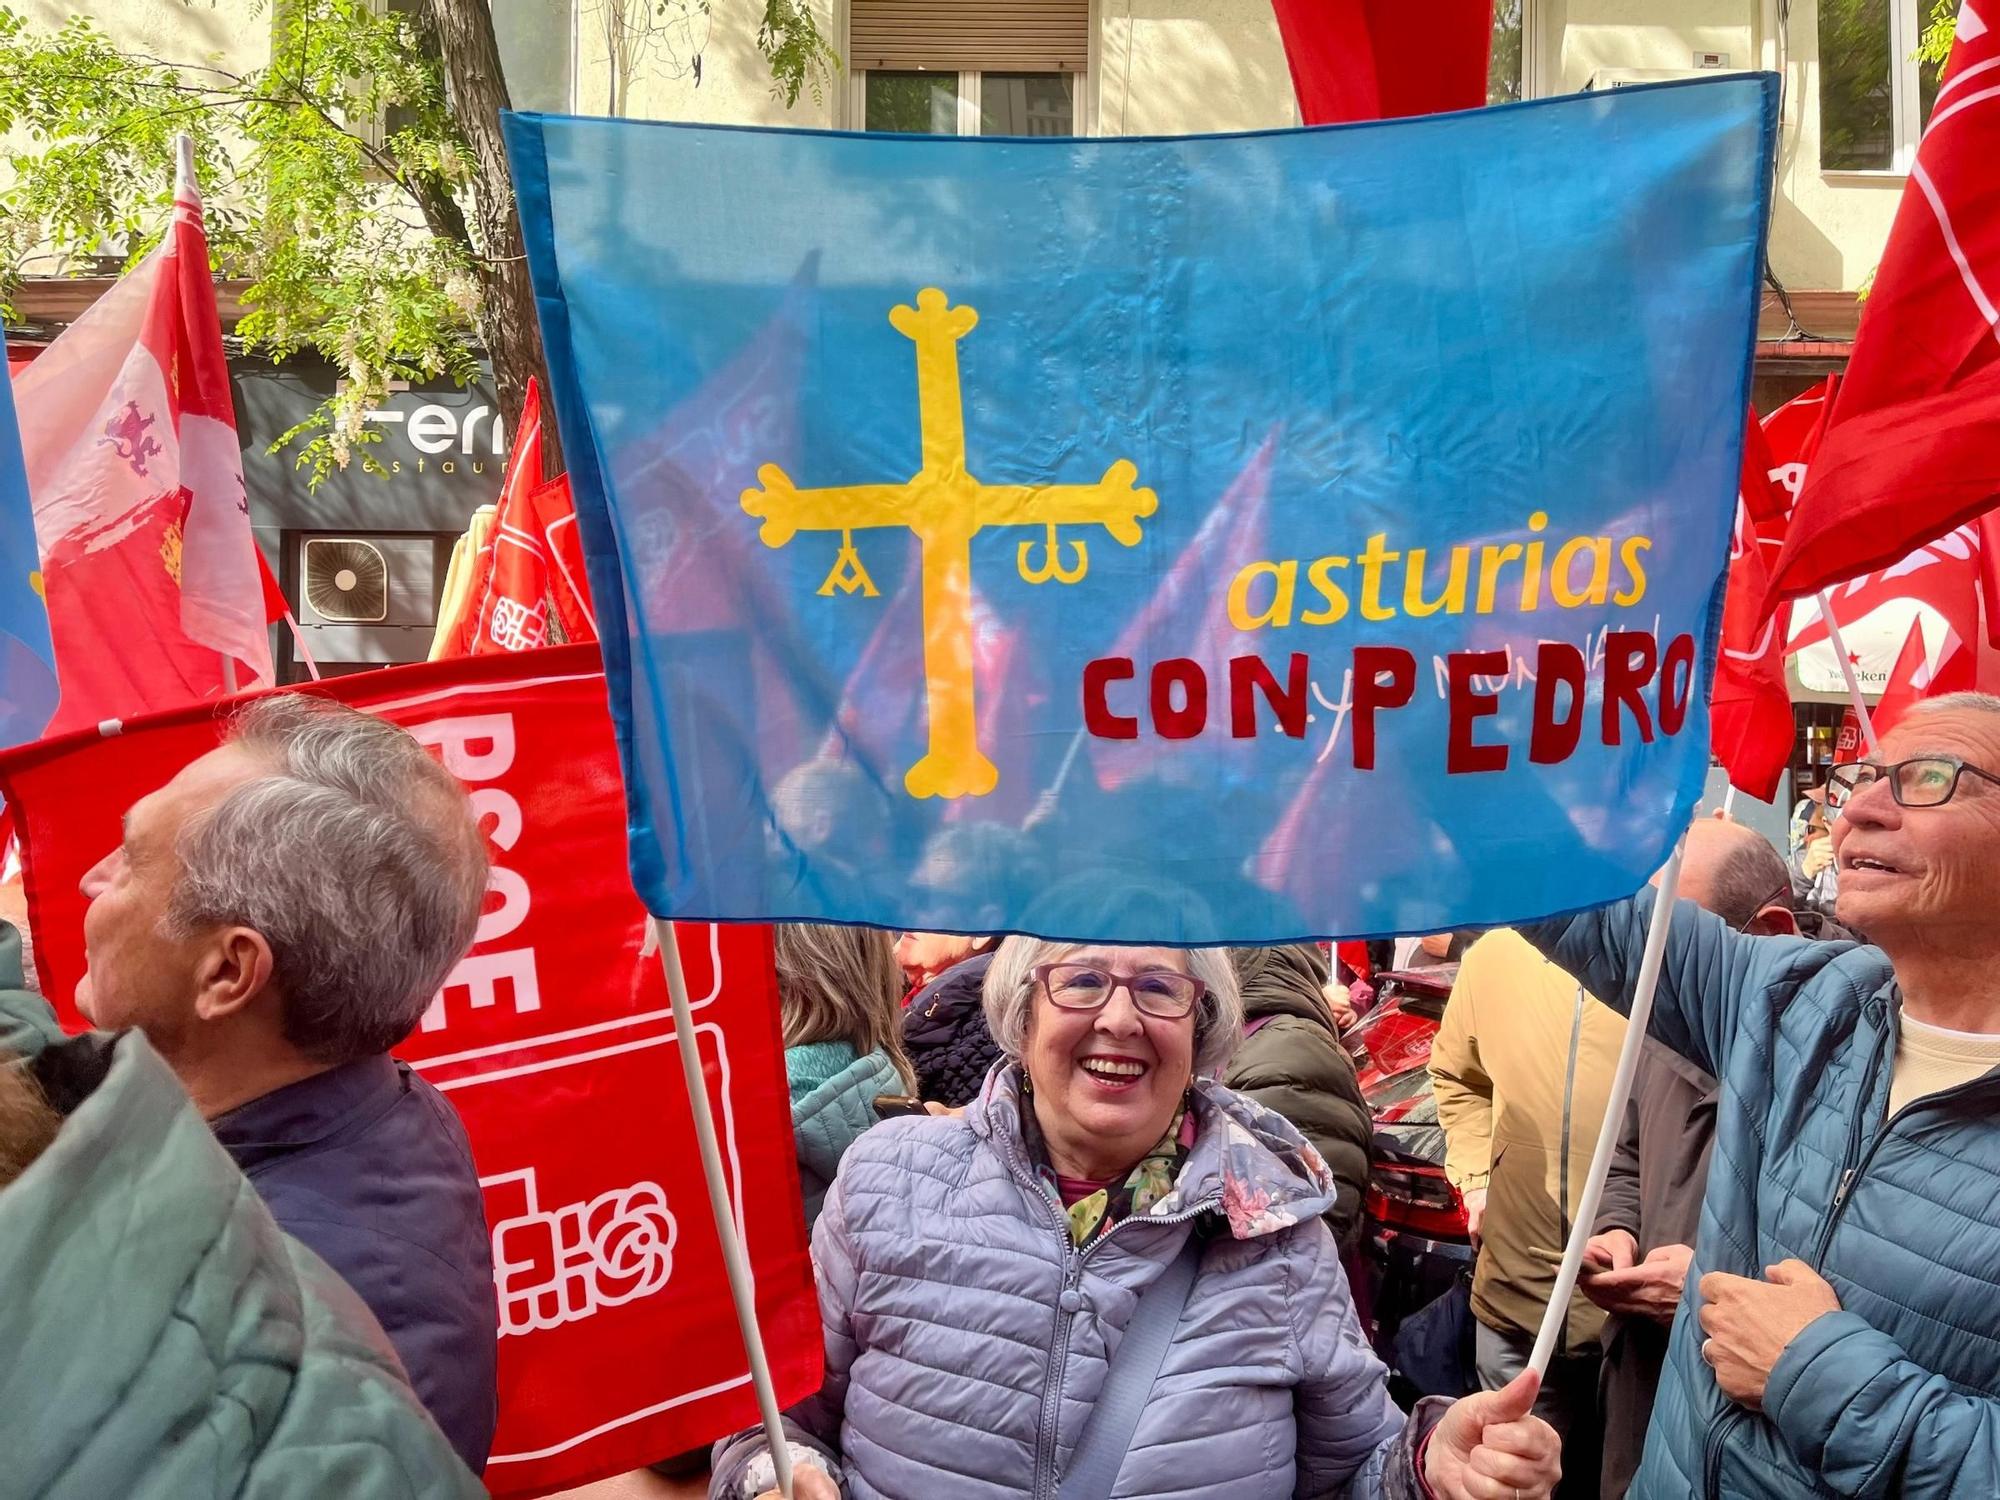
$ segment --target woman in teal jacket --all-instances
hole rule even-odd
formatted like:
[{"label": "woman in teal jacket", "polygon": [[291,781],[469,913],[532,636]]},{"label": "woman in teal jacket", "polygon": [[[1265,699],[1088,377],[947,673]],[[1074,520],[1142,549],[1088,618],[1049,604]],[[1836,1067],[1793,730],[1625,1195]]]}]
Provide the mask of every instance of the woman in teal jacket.
[{"label": "woman in teal jacket", "polygon": [[878,1095],[911,1093],[914,1087],[901,1040],[902,977],[888,933],[866,927],[780,923],[776,928],[776,961],[783,1036],[807,1229],[811,1229],[846,1148],[877,1119],[872,1104]]}]

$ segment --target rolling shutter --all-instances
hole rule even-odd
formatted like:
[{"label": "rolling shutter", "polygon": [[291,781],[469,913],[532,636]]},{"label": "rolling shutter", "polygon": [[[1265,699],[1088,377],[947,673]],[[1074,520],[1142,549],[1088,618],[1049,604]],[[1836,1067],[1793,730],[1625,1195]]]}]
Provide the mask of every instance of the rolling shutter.
[{"label": "rolling shutter", "polygon": [[850,0],[848,66],[855,71],[921,69],[1041,73],[1086,71],[1089,21],[1089,0]]}]

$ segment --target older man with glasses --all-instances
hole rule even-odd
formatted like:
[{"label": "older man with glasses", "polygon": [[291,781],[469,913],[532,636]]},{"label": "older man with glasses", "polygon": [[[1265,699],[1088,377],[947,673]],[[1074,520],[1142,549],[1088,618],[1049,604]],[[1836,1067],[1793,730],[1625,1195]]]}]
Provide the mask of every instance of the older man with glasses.
[{"label": "older man with glasses", "polygon": [[[1653,1036],[1721,1080],[1714,1158],[1695,1243],[1690,1293],[1677,1316],[1634,1497],[1895,1496],[1918,1500],[2000,1495],[2000,721],[2000,697],[1955,693],[1920,706],[1886,736],[1881,760],[1839,768],[1831,787],[1841,923],[1866,935],[1866,945],[1746,936],[1685,900],[1674,910],[1651,1028]],[[1526,929],[1524,934],[1613,1006],[1629,1009],[1651,914],[1650,892],[1627,903]]]}]

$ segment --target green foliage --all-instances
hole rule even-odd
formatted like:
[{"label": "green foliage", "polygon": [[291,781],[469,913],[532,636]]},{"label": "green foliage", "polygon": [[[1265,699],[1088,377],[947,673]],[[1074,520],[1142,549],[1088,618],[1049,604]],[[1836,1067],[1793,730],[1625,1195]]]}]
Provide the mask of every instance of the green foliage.
[{"label": "green foliage", "polygon": [[1959,0],[1933,0],[1929,16],[1924,27],[1915,56],[1920,60],[1940,69],[1947,60],[1954,41]]},{"label": "green foliage", "polygon": [[816,23],[808,0],[767,0],[756,41],[770,63],[774,95],[783,99],[788,108],[795,104],[803,90],[809,90],[815,105],[823,103],[824,93],[841,61]]},{"label": "green foliage", "polygon": [[238,333],[247,348],[278,358],[312,347],[343,371],[346,385],[330,402],[273,447],[310,434],[299,460],[316,481],[357,457],[374,468],[365,446],[378,436],[362,419],[395,380],[470,379],[477,369],[468,340],[479,308],[476,245],[455,195],[467,189],[470,155],[445,103],[441,71],[405,16],[381,13],[366,0],[287,0],[273,19],[272,61],[241,75],[207,64],[180,64],[123,51],[90,20],[78,16],[53,35],[30,32],[19,15],[0,6],[0,131],[22,131],[29,146],[10,155],[14,184],[0,199],[0,250],[41,246],[41,270],[71,271],[83,255],[122,254],[130,265],[154,245],[170,221],[176,134],[193,137],[214,269],[250,283]]},{"label": "green foliage", "polygon": [[[354,461],[379,469],[368,448],[380,432],[363,418],[395,381],[470,380],[477,372],[472,340],[492,304],[482,293],[496,266],[479,228],[512,215],[510,186],[483,178],[447,96],[438,49],[407,13],[363,0],[253,0],[251,23],[272,27],[271,63],[239,74],[205,61],[157,59],[120,46],[89,18],[74,18],[55,34],[33,31],[21,15],[0,2],[0,130],[27,142],[7,155],[13,185],[0,195],[0,296],[23,271],[67,275],[108,254],[136,262],[164,233],[171,215],[176,134],[193,137],[214,270],[249,283],[237,332],[247,349],[278,358],[312,348],[344,372],[343,389],[272,449],[305,439],[297,460],[315,482]],[[768,0],[759,34],[778,93],[792,103],[805,88],[818,98],[837,61],[804,3]]]}]

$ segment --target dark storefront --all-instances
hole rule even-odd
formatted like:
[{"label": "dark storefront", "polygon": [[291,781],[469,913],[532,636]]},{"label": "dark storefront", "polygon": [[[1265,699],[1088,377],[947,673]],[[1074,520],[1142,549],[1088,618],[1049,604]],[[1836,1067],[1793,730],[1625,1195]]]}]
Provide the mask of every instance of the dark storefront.
[{"label": "dark storefront", "polygon": [[[430,648],[450,550],[475,509],[498,498],[510,433],[489,378],[460,389],[449,382],[397,392],[368,419],[381,438],[364,449],[384,472],[370,472],[359,457],[312,488],[310,471],[296,465],[304,438],[275,455],[266,451],[275,438],[306,418],[336,390],[337,373],[322,360],[301,356],[278,366],[249,358],[232,361],[232,376],[253,530],[292,604],[308,649],[326,674],[424,658]],[[273,655],[284,681],[300,675],[287,632],[278,632]]]}]

